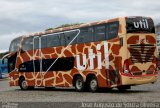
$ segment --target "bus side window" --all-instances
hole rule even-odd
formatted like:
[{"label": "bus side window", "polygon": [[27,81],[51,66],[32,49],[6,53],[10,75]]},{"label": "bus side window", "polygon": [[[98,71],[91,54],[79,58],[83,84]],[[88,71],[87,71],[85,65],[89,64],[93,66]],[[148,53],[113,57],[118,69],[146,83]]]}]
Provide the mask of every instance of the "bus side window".
[{"label": "bus side window", "polygon": [[78,37],[77,38],[77,43],[79,43],[92,42],[93,40],[93,28],[89,27],[90,28],[82,28],[80,29],[80,33]]},{"label": "bus side window", "polygon": [[63,33],[61,33],[60,36],[61,46],[65,46],[66,44],[65,38],[65,34]]},{"label": "bus side window", "polygon": [[[68,45],[68,44],[76,44],[77,38],[74,37],[77,35],[77,31],[71,31],[71,32],[67,32],[65,33],[65,41],[66,41],[66,45]],[[74,38],[75,38],[75,39]],[[74,40],[73,39],[74,39]],[[72,41],[72,42],[71,41]],[[71,42],[71,43],[70,43]]]},{"label": "bus side window", "polygon": [[118,34],[119,22],[111,22],[113,23],[109,23],[108,26],[108,39],[112,39],[118,36]]},{"label": "bus side window", "polygon": [[60,46],[60,43],[59,34],[50,34],[52,35],[48,35],[47,38],[47,47],[53,47]]},{"label": "bus side window", "polygon": [[98,25],[100,26],[96,26],[95,29],[95,41],[102,41],[106,39],[105,36],[105,25]]},{"label": "bus side window", "polygon": [[20,45],[21,39],[22,41],[22,37],[20,37],[12,41],[10,45],[9,52],[14,52],[18,51]]},{"label": "bus side window", "polygon": [[46,36],[42,36],[41,39],[41,48],[46,48],[47,46],[47,40]]},{"label": "bus side window", "polygon": [[29,50],[33,50],[33,37],[27,37],[29,38],[25,38],[22,45],[22,50],[25,51]]},{"label": "bus side window", "polygon": [[39,49],[39,37],[38,37],[34,39],[34,49]]},{"label": "bus side window", "polygon": [[106,40],[109,40],[109,24],[106,24]]}]

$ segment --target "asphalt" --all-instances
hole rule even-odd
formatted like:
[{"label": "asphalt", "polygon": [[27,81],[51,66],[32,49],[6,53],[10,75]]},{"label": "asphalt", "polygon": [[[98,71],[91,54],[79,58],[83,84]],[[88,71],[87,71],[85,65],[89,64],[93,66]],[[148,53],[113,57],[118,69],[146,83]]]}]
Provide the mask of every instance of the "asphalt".
[{"label": "asphalt", "polygon": [[[132,102],[146,103],[151,102],[159,102],[160,104],[160,77],[157,82],[154,84],[146,84],[142,85],[134,86],[129,90],[125,91],[122,92],[116,89],[114,89],[110,91],[104,89],[95,93],[85,92],[76,92],[74,88],[56,88],[52,90],[47,90],[43,88],[36,88],[33,90],[27,91],[23,91],[18,87],[9,87],[8,82],[8,80],[4,80],[0,81],[0,101],[2,105],[2,108],[6,103],[3,102],[12,102],[16,104],[17,103],[22,107],[27,108],[33,108],[27,105],[31,105],[32,105],[36,108],[40,105],[42,106],[45,105],[49,107],[58,105],[57,107],[61,108],[62,107],[66,107],[71,108],[71,106],[77,107],[88,107],[84,105],[93,105],[89,107],[93,107],[93,106],[95,102],[110,103],[115,102],[113,103],[123,102],[121,103],[127,102],[125,103]],[[26,106],[25,104],[29,107],[25,107],[23,106]],[[14,108],[18,108],[20,107],[16,107]],[[31,103],[29,104],[26,103]]]}]

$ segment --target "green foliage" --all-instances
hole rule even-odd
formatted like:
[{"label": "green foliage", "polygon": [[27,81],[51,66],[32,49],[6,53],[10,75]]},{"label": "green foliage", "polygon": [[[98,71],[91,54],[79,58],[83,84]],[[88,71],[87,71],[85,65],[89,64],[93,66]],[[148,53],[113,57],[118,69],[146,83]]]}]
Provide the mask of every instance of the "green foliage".
[{"label": "green foliage", "polygon": [[160,23],[159,23],[155,26],[156,30],[157,33],[160,32]]},{"label": "green foliage", "polygon": [[53,29],[53,28],[49,28],[44,31],[54,30]]},{"label": "green foliage", "polygon": [[84,23],[74,23],[72,24],[64,24],[54,28],[49,28],[44,31],[47,31],[57,29],[65,27],[74,26],[79,25]]}]

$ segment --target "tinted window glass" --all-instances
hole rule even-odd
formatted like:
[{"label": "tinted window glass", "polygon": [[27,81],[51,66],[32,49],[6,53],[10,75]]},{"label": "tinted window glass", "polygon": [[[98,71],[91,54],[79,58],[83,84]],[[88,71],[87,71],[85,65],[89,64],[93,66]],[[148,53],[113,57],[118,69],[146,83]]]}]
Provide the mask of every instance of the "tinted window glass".
[{"label": "tinted window glass", "polygon": [[80,33],[78,37],[77,38],[77,43],[79,43],[92,42],[93,40],[93,28],[89,27],[91,28],[82,28],[80,29]]},{"label": "tinted window glass", "polygon": [[102,26],[96,26],[95,29],[95,41],[98,41],[105,40],[105,25],[100,25]]},{"label": "tinted window glass", "polygon": [[47,46],[47,37],[46,36],[42,36],[41,39],[41,48],[46,48]]},{"label": "tinted window glass", "polygon": [[[67,46],[72,41],[72,43],[71,44],[76,44],[77,39],[74,39],[77,34],[77,31],[68,32],[64,33],[65,34],[65,41]],[[74,39],[74,40],[73,39]],[[73,41],[72,40],[73,40]]]},{"label": "tinted window glass", "polygon": [[18,51],[19,46],[20,44],[20,40],[21,42],[22,37],[20,37],[15,39],[11,42],[9,50],[10,52],[14,52]]},{"label": "tinted window glass", "polygon": [[39,49],[39,37],[35,37],[34,40],[34,49]]},{"label": "tinted window glass", "polygon": [[47,47],[51,47],[60,46],[60,43],[59,34],[51,34],[53,35],[48,35],[47,38]]},{"label": "tinted window glass", "polygon": [[108,41],[109,37],[109,24],[106,24],[106,38]]},{"label": "tinted window glass", "polygon": [[106,31],[109,31],[105,33],[108,35],[107,36],[107,39],[112,39],[118,36],[119,22],[113,22],[111,23],[110,23],[106,25],[107,27],[106,26]]},{"label": "tinted window glass", "polygon": [[74,65],[74,57],[67,57],[63,58],[58,58],[58,59],[53,66],[50,65],[57,59],[43,59],[42,62],[43,65],[42,66],[43,71],[47,71],[50,66],[52,67],[49,69],[49,71],[67,71],[73,69]]},{"label": "tinted window glass", "polygon": [[64,46],[62,45],[66,45],[65,36],[65,34],[63,33],[61,33],[60,36],[61,45]]},{"label": "tinted window glass", "polygon": [[[55,63],[53,66],[51,66],[52,64],[56,59],[42,59],[42,68],[43,72],[48,70],[48,72],[59,71],[67,71],[73,69],[74,65],[74,57],[66,57],[64,58],[59,58]],[[26,62],[25,62],[19,65],[19,72],[34,72],[33,63],[33,61],[28,61]],[[40,72],[40,64],[39,60],[34,60],[35,70],[35,72]],[[50,65],[51,67],[49,70]]]},{"label": "tinted window glass", "polygon": [[[46,40],[47,42],[46,37],[47,36],[42,36],[44,37],[34,37],[34,49],[39,49],[41,47],[42,48],[46,48],[47,44]],[[39,46],[39,42],[41,41],[41,46]]]},{"label": "tinted window glass", "polygon": [[25,38],[22,45],[22,50],[25,51],[29,50],[33,50],[33,37],[28,37],[30,38]]},{"label": "tinted window glass", "polygon": [[130,17],[126,19],[126,25],[127,33],[155,33],[155,29],[153,21],[151,18],[143,17],[132,17],[134,18]]},{"label": "tinted window glass", "polygon": [[8,72],[10,72],[14,70],[15,68],[17,55],[17,51],[16,53],[12,55],[12,56],[8,58]]}]

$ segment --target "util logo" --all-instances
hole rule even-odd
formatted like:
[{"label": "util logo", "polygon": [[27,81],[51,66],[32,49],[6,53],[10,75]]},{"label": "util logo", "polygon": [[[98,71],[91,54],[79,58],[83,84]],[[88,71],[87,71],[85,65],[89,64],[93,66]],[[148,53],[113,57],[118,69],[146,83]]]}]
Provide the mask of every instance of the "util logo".
[{"label": "util logo", "polygon": [[[84,54],[82,55],[82,59],[80,59],[80,55],[76,55],[76,59],[77,69],[80,70],[85,70],[87,67],[86,68],[87,64],[87,59],[90,59],[89,60],[89,64],[88,62],[89,68],[90,69],[92,69],[90,70],[94,69],[94,59],[97,58],[97,61],[96,59],[98,66],[97,68],[100,69],[102,69],[102,53],[104,54],[105,60],[105,65],[106,69],[109,69],[109,59],[108,46],[108,42],[104,42],[104,52],[100,52],[101,46],[100,44],[97,44],[96,48],[97,52],[97,54],[93,53],[93,49],[88,49],[88,58],[87,57],[86,54]],[[83,60],[82,61],[82,62],[79,61]],[[80,64],[81,63],[83,64]]]},{"label": "util logo", "polygon": [[133,22],[135,28],[149,28],[147,19],[143,19],[137,22]]}]

